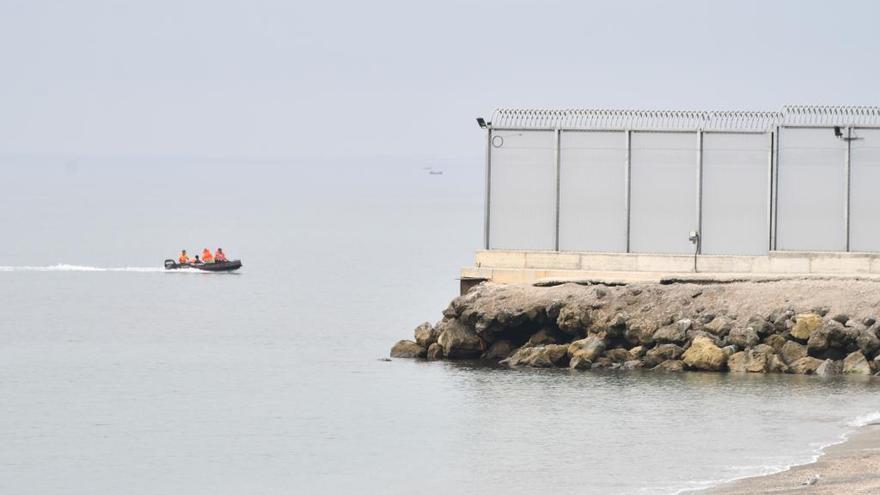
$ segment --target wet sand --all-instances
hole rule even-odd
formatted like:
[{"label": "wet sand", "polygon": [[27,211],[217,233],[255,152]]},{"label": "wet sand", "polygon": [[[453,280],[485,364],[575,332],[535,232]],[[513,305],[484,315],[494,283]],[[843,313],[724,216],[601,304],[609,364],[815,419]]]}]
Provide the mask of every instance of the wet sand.
[{"label": "wet sand", "polygon": [[761,493],[778,494],[880,494],[880,423],[872,423],[852,434],[847,441],[827,448],[824,455],[819,458],[817,462],[799,466],[777,474],[743,479],[698,493],[708,495],[741,495]]}]

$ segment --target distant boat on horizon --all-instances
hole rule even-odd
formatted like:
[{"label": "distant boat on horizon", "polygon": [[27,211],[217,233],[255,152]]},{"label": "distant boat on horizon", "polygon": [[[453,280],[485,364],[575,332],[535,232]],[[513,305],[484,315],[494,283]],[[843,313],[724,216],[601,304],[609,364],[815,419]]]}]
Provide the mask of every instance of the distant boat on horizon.
[{"label": "distant boat on horizon", "polygon": [[443,175],[443,171],[441,170],[430,170],[429,173],[429,175]]}]

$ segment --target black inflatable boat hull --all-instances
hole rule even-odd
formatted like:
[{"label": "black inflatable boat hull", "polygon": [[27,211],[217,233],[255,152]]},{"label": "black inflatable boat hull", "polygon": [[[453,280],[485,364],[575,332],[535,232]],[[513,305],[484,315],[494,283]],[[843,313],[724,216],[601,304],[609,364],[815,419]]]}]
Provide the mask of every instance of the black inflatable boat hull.
[{"label": "black inflatable boat hull", "polygon": [[233,271],[241,268],[242,264],[240,260],[232,260],[223,262],[205,263],[194,264],[192,263],[180,264],[170,259],[165,261],[165,268],[168,270],[172,270],[186,268],[198,269],[198,270],[214,272],[222,272]]}]

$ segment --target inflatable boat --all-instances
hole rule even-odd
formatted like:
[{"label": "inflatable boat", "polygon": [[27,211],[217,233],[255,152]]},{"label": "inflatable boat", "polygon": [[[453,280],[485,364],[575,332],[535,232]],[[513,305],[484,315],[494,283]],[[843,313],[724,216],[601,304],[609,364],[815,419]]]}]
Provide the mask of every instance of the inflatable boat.
[{"label": "inflatable boat", "polygon": [[233,260],[208,263],[187,263],[181,264],[172,259],[166,259],[164,263],[165,269],[170,270],[189,268],[213,272],[224,272],[233,271],[241,268],[242,264],[240,260]]}]

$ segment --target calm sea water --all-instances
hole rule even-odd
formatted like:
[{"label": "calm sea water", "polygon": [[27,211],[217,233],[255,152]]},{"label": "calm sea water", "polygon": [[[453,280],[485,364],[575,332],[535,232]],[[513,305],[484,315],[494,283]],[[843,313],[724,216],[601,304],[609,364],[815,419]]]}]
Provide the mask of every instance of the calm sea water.
[{"label": "calm sea water", "polygon": [[[880,411],[878,382],[848,379],[829,381],[808,377],[505,370],[462,364],[380,360],[422,320],[435,320],[457,290],[457,268],[469,262],[480,240],[482,171],[477,156],[466,160],[368,160],[356,163],[248,163],[154,160],[0,160],[4,178],[0,200],[0,456],[0,492],[21,494],[168,493],[476,493],[672,493],[726,479],[768,472],[811,459],[819,447],[839,440],[855,423]],[[220,245],[246,265],[238,274],[164,273],[160,262],[183,247],[193,250]],[[444,176],[428,175],[425,166],[444,169]]]}]

